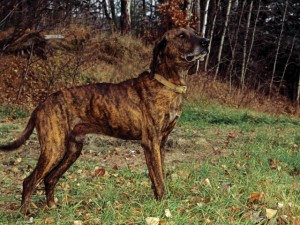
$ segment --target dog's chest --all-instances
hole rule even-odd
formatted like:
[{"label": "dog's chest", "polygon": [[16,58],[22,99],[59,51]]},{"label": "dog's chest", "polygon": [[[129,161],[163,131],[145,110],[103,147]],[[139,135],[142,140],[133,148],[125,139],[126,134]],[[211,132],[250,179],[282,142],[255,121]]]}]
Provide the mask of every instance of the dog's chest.
[{"label": "dog's chest", "polygon": [[182,99],[180,98],[175,98],[170,104],[167,111],[166,110],[165,117],[165,123],[170,124],[172,124],[178,120],[181,115],[182,111]]}]

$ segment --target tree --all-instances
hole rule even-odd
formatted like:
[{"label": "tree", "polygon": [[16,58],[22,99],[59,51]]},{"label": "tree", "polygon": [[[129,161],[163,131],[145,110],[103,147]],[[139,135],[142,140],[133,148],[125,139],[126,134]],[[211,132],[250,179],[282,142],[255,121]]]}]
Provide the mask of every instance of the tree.
[{"label": "tree", "polygon": [[250,24],[252,12],[253,4],[253,0],[251,0],[251,1],[248,13],[247,21],[246,30],[243,43],[243,58],[242,62],[241,79],[241,84],[242,90],[244,90],[245,84],[246,65],[247,55],[247,42],[249,31]]},{"label": "tree", "polygon": [[222,52],[224,44],[224,41],[228,25],[229,21],[229,20],[231,9],[232,0],[229,0],[227,7],[226,17],[224,25],[223,34],[222,34],[220,46],[218,56],[217,67],[215,73],[214,80],[216,80],[219,70],[221,61]]},{"label": "tree", "polygon": [[216,21],[219,10],[221,0],[218,0],[217,3],[216,10],[215,8],[215,13],[213,19],[212,25],[210,33],[210,40],[208,48],[209,51],[205,61],[205,65],[204,70],[207,71],[208,64],[211,52],[212,41],[213,39],[215,29]]},{"label": "tree", "polygon": [[285,8],[283,14],[282,24],[280,32],[278,39],[278,41],[276,53],[274,62],[273,67],[271,79],[269,89],[269,95],[271,95],[273,85],[275,74],[277,62],[279,51],[281,43],[282,36],[284,28],[285,20],[287,11],[288,1],[289,0],[286,0],[285,3]]},{"label": "tree", "polygon": [[209,6],[210,0],[206,0],[206,2],[204,14],[203,24],[202,31],[202,36],[205,37],[205,36],[207,25],[208,10]]},{"label": "tree", "polygon": [[120,21],[121,31],[122,35],[129,34],[130,34],[131,30],[131,13],[130,15],[131,0],[121,0],[121,16]]}]

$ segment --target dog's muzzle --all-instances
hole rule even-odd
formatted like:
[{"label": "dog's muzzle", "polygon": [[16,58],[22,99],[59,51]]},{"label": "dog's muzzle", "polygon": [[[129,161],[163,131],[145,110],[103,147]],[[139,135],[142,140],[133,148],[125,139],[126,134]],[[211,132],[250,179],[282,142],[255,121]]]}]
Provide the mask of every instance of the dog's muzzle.
[{"label": "dog's muzzle", "polygon": [[203,38],[202,37],[198,44],[194,49],[193,51],[186,54],[182,56],[187,62],[191,62],[199,60],[200,61],[204,61],[205,56],[209,53],[208,52],[209,39]]},{"label": "dog's muzzle", "polygon": [[208,52],[206,51],[199,54],[196,54],[196,55],[192,53],[188,54],[184,56],[183,57],[186,61],[191,62],[199,60],[200,61],[204,61],[204,59]]}]

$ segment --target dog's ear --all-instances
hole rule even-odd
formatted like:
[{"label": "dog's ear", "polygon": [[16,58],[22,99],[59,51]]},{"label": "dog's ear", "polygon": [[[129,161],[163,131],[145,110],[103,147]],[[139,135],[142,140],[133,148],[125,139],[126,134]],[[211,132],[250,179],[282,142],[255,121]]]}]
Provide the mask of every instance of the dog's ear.
[{"label": "dog's ear", "polygon": [[161,41],[154,47],[153,52],[153,56],[152,61],[150,67],[150,78],[153,79],[155,74],[156,68],[160,63],[162,55],[162,51],[165,47],[167,43],[166,37],[163,37]]}]

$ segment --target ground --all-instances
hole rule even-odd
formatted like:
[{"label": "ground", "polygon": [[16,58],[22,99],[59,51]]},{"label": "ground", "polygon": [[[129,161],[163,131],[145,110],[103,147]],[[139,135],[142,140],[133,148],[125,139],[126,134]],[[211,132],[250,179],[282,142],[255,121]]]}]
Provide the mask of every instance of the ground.
[{"label": "ground", "polygon": [[[273,224],[281,225],[288,224],[300,225],[300,178],[299,155],[300,138],[299,133],[300,121],[296,118],[281,117],[234,109],[217,104],[202,103],[185,104],[183,114],[178,125],[171,134],[166,147],[166,174],[167,196],[161,201],[156,201],[153,196],[142,150],[138,142],[125,141],[109,137],[92,135],[88,136],[81,156],[59,181],[55,194],[59,208],[50,210],[46,207],[43,184],[41,183],[31,198],[32,215],[24,217],[19,214],[22,181],[34,168],[39,152],[39,147],[35,132],[19,151],[8,153],[0,153],[0,224],[21,224],[25,223],[46,224],[144,224],[148,217],[157,217],[161,224]],[[28,118],[16,110],[8,116],[1,111],[0,142],[11,140],[18,135],[25,125]]]}]

